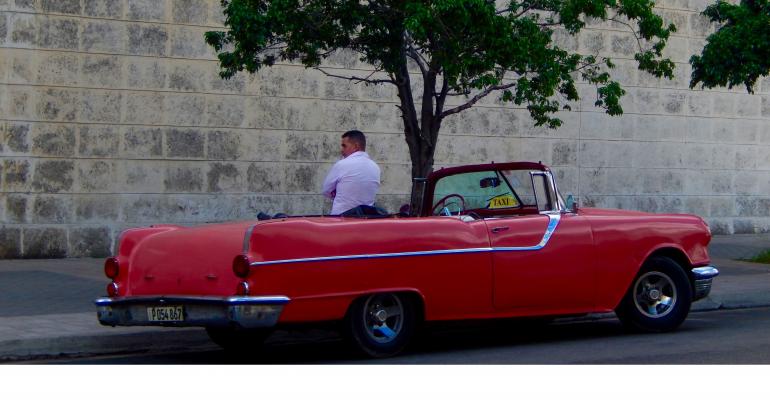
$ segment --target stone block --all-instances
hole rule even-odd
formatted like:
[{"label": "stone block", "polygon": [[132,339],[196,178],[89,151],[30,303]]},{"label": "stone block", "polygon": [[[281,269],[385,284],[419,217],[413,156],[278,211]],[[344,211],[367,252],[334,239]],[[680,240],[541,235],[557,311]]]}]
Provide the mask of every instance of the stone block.
[{"label": "stone block", "polygon": [[[691,13],[689,19],[689,25],[691,34],[695,36],[704,37],[708,35],[713,32],[714,28],[714,24],[712,24],[708,18],[699,13]],[[696,9],[699,11],[703,11],[702,7],[701,9]]]},{"label": "stone block", "polygon": [[36,0],[6,0],[10,5],[11,9],[29,11],[35,10],[36,6]]},{"label": "stone block", "polygon": [[159,221],[169,221],[168,217],[163,215],[163,209],[165,205],[167,196],[155,195],[135,195],[131,196],[125,196],[121,197],[122,203],[122,216],[124,214],[125,222],[130,224],[147,222],[156,223]]},{"label": "stone block", "polygon": [[65,89],[49,88],[43,89],[39,96],[37,103],[37,115],[40,119],[52,121],[75,121],[78,109],[79,91],[75,89]]},{"label": "stone block", "polygon": [[80,127],[79,134],[80,138],[79,143],[79,155],[87,157],[113,157],[118,154],[119,142],[119,134],[117,128],[109,125],[88,125]]},{"label": "stone block", "polygon": [[171,56],[195,59],[210,59],[215,58],[215,53],[212,47],[205,42],[204,33],[211,28],[204,28],[184,26],[175,26],[171,32]]},{"label": "stone block", "polygon": [[68,257],[108,257],[111,253],[111,247],[112,241],[111,232],[108,227],[99,227],[84,226],[71,228],[69,232],[69,248]]},{"label": "stone block", "polygon": [[86,193],[101,192],[108,192],[113,191],[117,180],[117,173],[115,163],[113,162],[97,160],[81,160],[78,165],[79,177],[79,184],[82,192]]},{"label": "stone block", "polygon": [[136,58],[127,60],[127,82],[128,86],[133,88],[160,89],[166,87],[167,69],[165,63],[154,60],[139,58]]},{"label": "stone block", "polygon": [[659,168],[682,168],[684,165],[684,155],[679,148],[668,143],[662,142],[641,142],[633,144],[633,150],[629,157],[633,159],[632,166],[641,168],[653,166]]},{"label": "stone block", "polygon": [[639,141],[655,141],[678,142],[682,142],[686,134],[688,119],[684,117],[676,116],[644,115],[640,115],[635,119],[637,120],[636,131],[634,138]]},{"label": "stone block", "polygon": [[[678,36],[671,36],[667,42],[666,46],[663,50],[663,56],[672,60],[673,62],[682,64],[688,62],[691,54],[690,51],[690,39]],[[692,48],[703,48],[703,46]]]},{"label": "stone block", "polygon": [[284,181],[284,167],[276,163],[270,163],[256,162],[250,164],[247,170],[247,186],[249,192],[264,194],[265,193],[281,193],[285,190],[283,189]]},{"label": "stone block", "polygon": [[0,102],[5,101],[5,110],[7,117],[12,118],[26,120],[35,118],[33,102],[35,97],[34,89],[29,87],[12,87],[7,90],[7,98],[5,99],[0,98]]},{"label": "stone block", "polygon": [[761,114],[761,102],[762,98],[760,96],[752,94],[737,94],[735,103],[736,107],[737,115],[741,117],[759,117]]},{"label": "stone block", "polygon": [[[341,134],[324,134],[316,132],[288,132],[286,138],[286,144],[287,148],[286,155],[287,160],[306,161],[336,161],[339,157],[339,144]],[[333,156],[336,149],[336,157]]]},{"label": "stone block", "polygon": [[215,65],[212,65],[213,68],[207,73],[211,90],[215,91],[231,93],[246,93],[247,81],[246,73],[239,73],[228,79],[221,78],[218,70]]},{"label": "stone block", "polygon": [[228,131],[219,130],[209,132],[207,136],[208,160],[235,160],[240,158],[242,146],[240,133],[236,131]]},{"label": "stone block", "polygon": [[604,52],[607,45],[606,42],[606,36],[604,32],[598,31],[582,31],[579,37],[579,46],[581,53],[594,55],[598,55]]},{"label": "stone block", "polygon": [[710,218],[706,220],[706,221],[713,235],[729,235],[734,233],[733,228],[732,219],[716,218]]},{"label": "stone block", "polygon": [[166,176],[164,180],[164,184],[166,192],[201,192],[203,187],[203,172],[201,167],[196,164],[184,164],[174,163],[169,165],[166,171]]},{"label": "stone block", "polygon": [[38,42],[38,23],[36,17],[30,14],[14,13],[9,15],[8,29],[8,35],[7,42],[15,47],[26,48],[30,48],[36,46]]},{"label": "stone block", "polygon": [[163,137],[161,128],[128,127],[124,132],[123,148],[122,155],[131,158],[157,158],[162,157],[163,151],[162,145]]},{"label": "stone block", "polygon": [[752,171],[743,171],[735,174],[733,178],[733,186],[735,191],[734,193],[738,195],[758,195],[762,193],[759,190],[760,173]]},{"label": "stone block", "polygon": [[9,227],[2,225],[0,228],[0,259],[5,259],[20,258],[22,254],[21,239],[21,228]]},{"label": "stone block", "polygon": [[51,121],[74,121],[77,116],[78,104],[78,99],[79,91],[72,89],[45,89],[40,93],[37,105],[37,114],[39,118]]},{"label": "stone block", "polygon": [[65,228],[53,227],[25,227],[22,232],[23,236],[23,258],[62,258],[67,256],[67,236]]},{"label": "stone block", "polygon": [[74,161],[56,160],[46,160],[42,161],[38,161],[34,170],[32,184],[33,189],[40,192],[54,193],[71,190],[73,185],[74,165]]},{"label": "stone block", "polygon": [[2,183],[6,192],[15,192],[27,191],[29,187],[30,164],[28,160],[5,159],[1,170],[3,175]]},{"label": "stone block", "polygon": [[632,139],[635,132],[637,118],[634,116],[626,115],[614,117],[603,113],[597,113],[592,112],[588,113],[583,113],[580,117],[580,135],[582,139],[607,139],[611,140],[626,139]]},{"label": "stone block", "polygon": [[244,101],[242,97],[238,96],[220,96],[216,97],[210,96],[206,98],[207,105],[206,118],[206,123],[208,126],[221,127],[240,127],[244,120],[245,111],[244,110]]},{"label": "stone block", "polygon": [[207,192],[243,192],[245,187],[243,175],[239,169],[237,164],[233,163],[222,163],[217,162],[209,164],[209,168],[207,174]]},{"label": "stone block", "polygon": [[115,222],[118,218],[118,207],[119,201],[116,196],[96,195],[83,195],[74,197],[74,205],[75,219],[79,222]]},{"label": "stone block", "polygon": [[80,67],[80,58],[78,54],[60,53],[42,53],[39,57],[39,62],[37,68],[37,83],[44,84],[68,86],[76,86],[80,81],[79,73]]},{"label": "stone block", "polygon": [[54,196],[50,195],[39,195],[34,198],[32,209],[31,218],[33,223],[46,224],[59,224],[71,222],[73,218],[72,214],[73,208],[70,199],[59,195]]},{"label": "stone block", "polygon": [[317,195],[296,195],[285,197],[285,212],[289,215],[310,215],[329,214],[331,207],[331,202],[328,202],[328,208],[324,208],[325,201],[323,197],[316,194]]},{"label": "stone block", "polygon": [[274,97],[270,98],[264,97],[248,97],[245,101],[245,124],[247,128],[268,129],[284,129],[286,126],[286,111],[287,105],[285,99]]},{"label": "stone block", "polygon": [[124,0],[84,0],[84,15],[95,17],[120,18],[123,16],[124,8]]},{"label": "stone block", "polygon": [[84,85],[91,86],[109,88],[117,88],[123,86],[122,79],[122,58],[117,56],[87,55],[84,60],[82,68],[83,80]]},{"label": "stone block", "polygon": [[77,50],[79,45],[79,25],[77,19],[50,17],[45,17],[39,19],[40,23],[38,33],[38,46],[43,48],[58,49]]},{"label": "stone block", "polygon": [[169,129],[166,133],[166,155],[171,158],[204,158],[204,149],[205,139],[203,134],[200,130],[194,129]]},{"label": "stone block", "polygon": [[198,92],[206,90],[205,83],[208,80],[206,75],[207,71],[205,67],[199,64],[188,61],[183,61],[185,62],[170,67],[168,79],[168,88],[180,91],[191,91]]},{"label": "stone block", "polygon": [[[403,194],[408,192],[411,187],[411,168],[406,168],[402,165],[392,164],[384,164],[379,167],[381,167],[381,182],[380,184],[379,193],[398,194]],[[320,169],[322,174],[321,179],[323,180],[328,169]],[[321,182],[315,190],[320,193]]]},{"label": "stone block", "polygon": [[284,165],[285,173],[285,185],[287,193],[294,193],[298,194],[305,193],[318,193],[322,185],[325,174],[325,170],[318,168],[318,164],[303,164],[296,163]]},{"label": "stone block", "polygon": [[82,13],[82,6],[79,0],[41,0],[42,11],[46,13],[52,13],[73,14],[77,15]]},{"label": "stone block", "polygon": [[29,152],[30,146],[29,147],[30,137],[29,133],[30,131],[30,123],[18,122],[10,122],[7,126],[5,133],[5,139],[6,151],[16,153],[25,153]]},{"label": "stone block", "polygon": [[180,94],[172,94],[170,93],[165,96],[165,109],[171,111],[167,113],[167,123],[171,125],[182,126],[198,126],[202,125],[205,114],[206,96],[202,95]]},{"label": "stone block", "polygon": [[0,15],[0,44],[5,44],[8,31],[8,15],[4,13]]},{"label": "stone block", "polygon": [[638,50],[638,44],[635,38],[630,33],[622,32],[617,32],[610,34],[609,39],[611,53],[617,56],[633,56]]},{"label": "stone block", "polygon": [[80,119],[84,121],[103,122],[120,122],[121,118],[121,111],[122,93],[113,91],[83,90],[80,95]]},{"label": "stone block", "polygon": [[[634,142],[618,141],[604,141],[592,140],[590,141],[581,141],[578,162],[581,167],[631,167],[633,164],[633,156],[636,150]],[[535,158],[529,158],[530,161],[540,161]]]},{"label": "stone block", "polygon": [[68,158],[69,157],[74,157],[76,145],[76,136],[75,127],[71,125],[49,124],[35,124],[32,135],[32,151],[33,155],[60,157]]},{"label": "stone block", "polygon": [[761,96],[761,116],[764,117],[770,117],[770,96]]},{"label": "stone block", "polygon": [[742,146],[737,146],[735,149],[735,168],[741,170],[753,170],[757,168],[758,151],[757,147],[750,145],[746,145]]},{"label": "stone block", "polygon": [[[81,50],[89,52],[98,52],[121,53],[124,51],[126,43],[125,39],[127,35],[127,28],[124,22],[98,20],[85,20],[83,23],[83,30],[81,40]],[[141,36],[141,32],[137,32],[136,35]]]},{"label": "stone block", "polygon": [[262,130],[258,131],[251,130],[247,131],[243,131],[241,138],[242,149],[241,154],[242,159],[253,161],[280,161],[284,159],[285,152],[284,145],[285,133],[278,131],[268,131]]},{"label": "stone block", "polygon": [[711,188],[711,192],[715,194],[719,194],[726,195],[730,194],[734,192],[733,185],[733,176],[734,172],[728,171],[721,171],[717,170],[710,173]]},{"label": "stone block", "polygon": [[125,113],[123,122],[128,123],[136,123],[150,125],[158,125],[163,123],[165,112],[164,113],[165,95],[161,92],[130,92],[126,94],[126,102]]},{"label": "stone block", "polygon": [[634,102],[639,113],[648,114],[661,114],[661,91],[654,89],[640,89],[636,91]]},{"label": "stone block", "polygon": [[339,131],[343,132],[358,127],[364,131],[390,133],[403,132],[403,123],[397,108],[393,105],[384,105],[373,103],[339,102],[324,102],[324,122],[321,126],[330,131]]},{"label": "stone block", "polygon": [[663,112],[667,114],[683,114],[687,97],[687,93],[682,91],[667,91],[662,93]]},{"label": "stone block", "polygon": [[27,213],[28,201],[28,196],[19,194],[8,194],[5,199],[5,222],[14,223],[27,223],[28,221]]},{"label": "stone block", "polygon": [[127,6],[126,18],[139,21],[166,21],[166,5],[167,0],[126,0]]},{"label": "stone block", "polygon": [[[385,162],[392,163],[409,163],[410,159],[407,146],[402,135],[389,134],[385,135],[368,136],[367,145],[367,152],[373,160],[379,163]],[[340,135],[336,133],[330,134],[325,134],[317,133],[323,137],[319,148],[318,157],[318,161],[336,161],[340,157],[338,140],[340,140]],[[439,143],[452,140],[448,138],[439,138]],[[505,151],[505,146],[499,146]],[[507,158],[512,157],[509,153]],[[511,139],[506,140],[511,142]]]},{"label": "stone block", "polygon": [[208,18],[208,2],[205,0],[173,0],[172,7],[172,12],[173,22],[177,23],[192,24],[197,24],[201,25],[205,24]]},{"label": "stone block", "polygon": [[159,162],[138,161],[126,161],[121,167],[119,182],[118,186],[120,191],[128,193],[161,193],[165,190],[164,180],[166,176],[166,164]]},{"label": "stone block", "polygon": [[22,84],[37,84],[35,71],[39,58],[33,52],[27,51],[20,51],[18,52],[13,52],[9,58],[11,66],[7,80],[9,83]]},{"label": "stone block", "polygon": [[740,196],[735,199],[735,207],[736,213],[728,216],[733,216],[748,217],[761,215],[760,206],[760,202],[758,197],[746,197]]},{"label": "stone block", "polygon": [[621,168],[609,168],[606,172],[606,180],[604,190],[605,194],[627,195],[632,194],[639,194],[641,175],[639,174],[637,169]]},{"label": "stone block", "polygon": [[167,30],[164,26],[158,25],[130,24],[128,27],[128,50],[130,54],[162,56],[166,56],[167,52],[168,36]]},{"label": "stone block", "polygon": [[731,93],[715,93],[712,95],[713,97],[714,104],[713,109],[713,115],[718,116],[727,117],[731,117],[735,115],[735,102],[736,98],[735,94]]},{"label": "stone block", "polygon": [[577,165],[577,151],[578,149],[577,142],[573,141],[560,141],[552,143],[552,150],[551,165],[558,166],[562,166]]}]

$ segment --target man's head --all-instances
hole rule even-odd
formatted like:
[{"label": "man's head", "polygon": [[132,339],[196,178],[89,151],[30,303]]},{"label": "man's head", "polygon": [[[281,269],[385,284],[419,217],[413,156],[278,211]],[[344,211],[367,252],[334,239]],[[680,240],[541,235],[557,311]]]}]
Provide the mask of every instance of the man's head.
[{"label": "man's head", "polygon": [[342,135],[341,144],[341,153],[343,157],[347,157],[357,151],[365,151],[366,147],[366,140],[365,136],[361,131],[355,130],[351,130],[346,132]]}]

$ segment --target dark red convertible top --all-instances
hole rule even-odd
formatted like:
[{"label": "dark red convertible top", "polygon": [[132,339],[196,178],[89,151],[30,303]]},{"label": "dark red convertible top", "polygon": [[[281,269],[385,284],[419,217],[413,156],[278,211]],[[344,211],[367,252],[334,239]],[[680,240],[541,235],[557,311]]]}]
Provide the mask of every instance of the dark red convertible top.
[{"label": "dark red convertible top", "polygon": [[545,165],[541,163],[529,162],[509,162],[505,163],[492,163],[486,164],[466,165],[453,167],[443,168],[437,171],[432,172],[428,177],[428,182],[433,182],[443,177],[460,173],[496,170],[532,170],[549,171],[550,169]]}]

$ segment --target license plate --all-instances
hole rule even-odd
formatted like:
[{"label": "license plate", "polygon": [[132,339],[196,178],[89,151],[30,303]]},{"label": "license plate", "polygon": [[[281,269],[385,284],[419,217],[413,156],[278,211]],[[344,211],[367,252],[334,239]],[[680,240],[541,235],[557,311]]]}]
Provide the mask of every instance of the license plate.
[{"label": "license plate", "polygon": [[148,320],[156,322],[177,321],[184,321],[184,313],[183,306],[164,306],[162,307],[147,307],[147,312]]}]

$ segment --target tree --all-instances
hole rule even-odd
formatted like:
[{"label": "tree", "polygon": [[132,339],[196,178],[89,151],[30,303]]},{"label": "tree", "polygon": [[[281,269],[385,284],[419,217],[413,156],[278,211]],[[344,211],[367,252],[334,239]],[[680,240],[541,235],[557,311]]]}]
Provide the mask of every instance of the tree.
[{"label": "tree", "polygon": [[770,0],[743,0],[738,4],[731,4],[721,0],[705,9],[704,13],[711,21],[719,24],[718,30],[707,38],[707,43],[700,55],[691,56],[692,71],[690,89],[700,84],[704,87],[709,88],[721,86],[731,88],[736,85],[744,84],[749,93],[753,93],[753,88],[759,76],[766,76],[770,70]]},{"label": "tree", "polygon": [[[447,117],[465,110],[492,93],[499,93],[503,101],[526,106],[535,124],[557,128],[562,122],[553,115],[578,97],[575,78],[597,85],[597,105],[612,115],[622,114],[619,99],[625,92],[607,71],[614,66],[610,59],[570,52],[557,46],[551,38],[557,29],[572,35],[578,34],[589,19],[612,21],[626,27],[635,35],[639,48],[635,55],[639,68],[658,77],[672,78],[673,63],[661,54],[674,25],[664,26],[663,19],[652,12],[652,0],[465,0],[222,0],[227,31],[206,32],[206,40],[218,53],[222,77],[228,78],[243,70],[252,73],[281,61],[300,62],[308,68],[314,68],[328,75],[364,84],[395,86],[399,97],[405,137],[411,157],[413,178],[423,178],[432,170],[434,153],[442,122]],[[366,76],[340,75],[323,70],[322,61],[335,51],[343,49],[356,52],[362,61],[372,65],[373,73]],[[422,79],[422,93],[413,93],[411,80]],[[462,104],[448,107],[447,98],[458,95]],[[412,189],[412,210],[417,208],[416,185]]]}]

